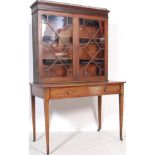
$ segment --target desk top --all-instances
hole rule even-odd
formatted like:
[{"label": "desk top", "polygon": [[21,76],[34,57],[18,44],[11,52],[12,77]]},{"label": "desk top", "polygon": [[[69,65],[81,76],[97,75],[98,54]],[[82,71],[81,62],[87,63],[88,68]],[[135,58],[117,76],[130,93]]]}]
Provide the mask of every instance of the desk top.
[{"label": "desk top", "polygon": [[127,83],[124,81],[105,81],[103,82],[73,82],[59,83],[47,83],[49,84],[45,83],[47,84],[41,83],[30,83],[30,85],[32,85],[36,87],[46,88],[48,87],[52,88],[50,87],[63,87],[78,86],[87,86],[91,85],[89,86],[94,85],[101,85],[114,84],[118,84],[116,83],[120,84]]}]

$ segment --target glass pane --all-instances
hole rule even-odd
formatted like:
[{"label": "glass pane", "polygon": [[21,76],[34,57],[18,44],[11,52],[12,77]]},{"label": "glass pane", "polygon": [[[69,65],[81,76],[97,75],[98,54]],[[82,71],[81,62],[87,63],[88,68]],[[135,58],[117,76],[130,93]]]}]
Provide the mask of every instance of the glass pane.
[{"label": "glass pane", "polygon": [[100,76],[104,76],[104,23],[103,21],[86,19],[81,18],[79,22],[80,30],[79,34],[80,54],[80,73],[81,77]]},{"label": "glass pane", "polygon": [[43,76],[46,77],[68,77],[72,76],[72,63],[73,51],[72,40],[73,35],[72,18],[70,17],[57,16],[49,15],[42,15],[42,41],[43,45],[42,49],[43,65]]}]

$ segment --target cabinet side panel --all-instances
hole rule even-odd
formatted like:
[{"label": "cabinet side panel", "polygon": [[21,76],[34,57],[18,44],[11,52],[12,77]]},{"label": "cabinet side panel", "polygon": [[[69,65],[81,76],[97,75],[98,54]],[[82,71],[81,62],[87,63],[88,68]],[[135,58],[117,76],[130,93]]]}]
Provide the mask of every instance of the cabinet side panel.
[{"label": "cabinet side panel", "polygon": [[108,20],[109,19],[105,20],[104,29],[105,27],[104,31],[105,37],[105,55],[104,53],[105,61],[105,81],[108,81]]},{"label": "cabinet side panel", "polygon": [[33,14],[32,17],[32,32],[33,48],[33,82],[37,83],[39,80],[39,66],[38,59],[39,61],[38,56],[39,55],[38,51],[39,53],[38,48],[38,14],[37,12]]}]

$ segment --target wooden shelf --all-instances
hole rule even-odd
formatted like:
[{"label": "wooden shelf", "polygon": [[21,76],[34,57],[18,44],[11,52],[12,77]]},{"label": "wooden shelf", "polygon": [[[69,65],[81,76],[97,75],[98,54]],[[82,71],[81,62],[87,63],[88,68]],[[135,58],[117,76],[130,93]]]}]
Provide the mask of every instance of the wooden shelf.
[{"label": "wooden shelf", "polygon": [[[45,35],[42,37],[54,37],[52,38],[57,37],[57,35],[53,36],[54,35]],[[61,36],[64,37],[70,37],[71,38],[73,36]],[[58,35],[58,37],[59,37],[59,36]]]},{"label": "wooden shelf", "polygon": [[[92,59],[80,59],[80,65],[87,65],[90,61]],[[104,63],[104,60],[102,59],[97,59],[99,60],[95,59],[94,58],[95,63],[100,65]],[[94,64],[93,60],[90,64]]]},{"label": "wooden shelf", "polygon": [[[55,60],[55,58],[43,58],[43,60]],[[72,60],[72,58],[60,58],[58,59],[65,60]],[[91,58],[78,58],[81,60],[91,60]],[[105,60],[102,58],[96,58],[93,60]]]},{"label": "wooden shelf", "polygon": [[[80,60],[91,60],[91,58],[80,58]],[[96,58],[93,60],[105,60],[102,58]]]},{"label": "wooden shelf", "polygon": [[[81,43],[78,45],[82,46],[88,44],[88,45],[91,44],[95,44],[95,42],[93,43],[88,43],[90,44],[86,43]],[[100,42],[96,42],[99,43],[100,45]]]},{"label": "wooden shelf", "polygon": [[[58,59],[54,65],[68,65],[72,65],[72,61],[73,63],[72,59],[59,59],[63,62],[61,63]],[[56,59],[43,59],[43,65],[48,65],[46,66],[51,65],[54,63]],[[63,63],[64,64],[62,64],[62,63]]]},{"label": "wooden shelf", "polygon": [[[43,60],[56,60],[56,58],[51,58],[47,57],[49,58],[43,58]],[[60,58],[58,59],[65,60],[72,60],[72,58],[68,58],[62,57],[64,58]]]},{"label": "wooden shelf", "polygon": [[[79,38],[79,43],[80,43],[80,45],[87,44],[89,42],[89,44],[96,44],[96,42],[99,44],[104,44],[104,40],[101,39],[101,38],[94,38],[95,39],[95,41],[92,39],[91,38],[83,37],[82,38],[81,37]],[[91,39],[91,42],[90,39]],[[95,42],[95,41],[97,41]]]},{"label": "wooden shelf", "polygon": [[[78,37],[81,39],[91,39],[91,37]],[[93,38],[96,39],[105,39],[101,37],[102,38]]]}]

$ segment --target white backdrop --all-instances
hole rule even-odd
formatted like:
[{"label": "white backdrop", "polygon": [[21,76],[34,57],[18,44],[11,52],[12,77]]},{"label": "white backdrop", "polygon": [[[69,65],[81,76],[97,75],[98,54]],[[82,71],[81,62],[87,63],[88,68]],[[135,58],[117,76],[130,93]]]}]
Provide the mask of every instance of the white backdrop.
[{"label": "white backdrop", "polygon": [[[155,63],[155,0],[108,0],[84,0],[73,0],[74,3],[103,7],[107,7],[111,11],[109,21],[109,79],[114,80],[126,80],[127,82],[125,89],[125,102],[126,108],[125,112],[126,116],[127,142],[127,155],[148,155],[155,154],[154,144],[155,134],[155,99],[154,95],[155,81],[155,73],[154,69]],[[0,134],[1,144],[0,154],[11,155],[9,154],[24,155],[29,154],[29,150],[28,131],[31,131],[31,125],[28,117],[30,109],[29,108],[29,83],[32,79],[31,60],[31,53],[30,56],[30,68],[29,65],[29,52],[31,48],[28,43],[32,41],[29,35],[29,27],[31,19],[31,15],[29,7],[32,1],[27,1],[16,0],[12,1],[1,1],[0,18],[0,31],[1,53],[0,67],[1,73],[0,79],[1,83],[1,93],[0,123],[1,121]],[[51,103],[56,110],[52,121],[55,124],[50,128],[56,131],[64,129],[69,130],[81,129],[95,130],[96,128],[94,113],[90,105],[95,105],[96,101],[90,99],[83,99],[73,100],[78,104],[72,104],[72,106],[62,104],[57,101],[58,105]],[[117,123],[115,121],[117,113],[117,97],[107,98],[103,97],[103,129],[117,129]],[[38,123],[42,123],[43,114],[41,109],[41,104],[38,104],[40,107],[37,107],[37,121],[37,132],[39,129]],[[83,105],[79,105],[79,101],[83,103],[87,100],[89,101],[84,108]],[[65,100],[65,103],[70,104],[73,102]],[[62,122],[57,122],[59,118]],[[41,132],[44,127],[40,127]],[[88,105],[89,102],[93,103]]]},{"label": "white backdrop", "polygon": [[[85,97],[85,98],[58,100],[51,101],[51,123],[52,121],[51,127],[51,131],[74,131],[78,130],[83,131],[95,131],[97,128],[97,97]],[[115,4],[117,2],[113,1],[109,2],[108,0],[102,1],[96,0],[98,1],[92,1],[88,5],[88,1],[80,1],[64,0],[63,2],[73,3],[78,4],[87,5],[95,7],[101,7],[106,8],[110,10],[109,17],[109,80],[115,80],[122,81],[127,80],[126,74],[127,71],[125,65],[127,65],[126,54],[126,50],[124,50],[122,45],[123,41],[123,37],[124,29],[123,30],[124,22],[124,15],[122,17],[123,7],[118,9]],[[112,96],[103,96],[103,107],[102,109],[103,113],[102,120],[103,124],[102,129],[105,130],[119,130],[118,103],[118,98],[117,94]],[[42,132],[44,131],[44,114],[42,100],[37,98],[37,131]],[[30,31],[30,82],[33,78],[32,71],[32,49],[31,26],[31,13],[30,15],[29,21]],[[125,86],[125,105],[128,104],[127,100],[126,91],[128,88],[129,82],[128,84],[128,80]],[[30,131],[32,131],[31,120],[30,118]],[[125,128],[125,120],[124,118],[124,130]]]}]

